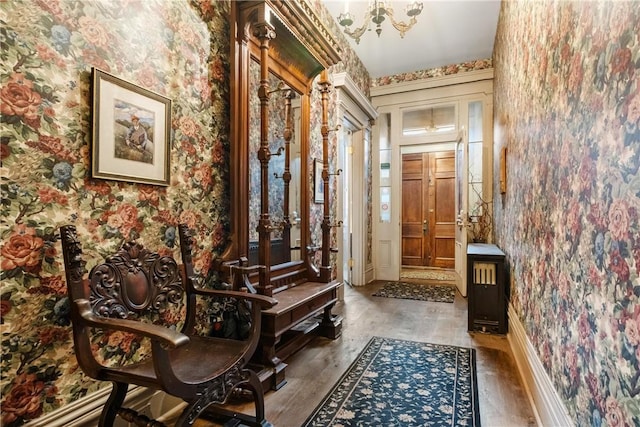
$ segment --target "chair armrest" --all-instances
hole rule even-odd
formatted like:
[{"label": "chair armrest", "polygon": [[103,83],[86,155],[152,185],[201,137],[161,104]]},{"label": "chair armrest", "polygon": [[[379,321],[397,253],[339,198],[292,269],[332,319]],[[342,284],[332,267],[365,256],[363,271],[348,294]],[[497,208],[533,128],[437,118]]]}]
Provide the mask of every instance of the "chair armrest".
[{"label": "chair armrest", "polygon": [[188,336],[165,327],[126,319],[109,318],[96,315],[92,310],[89,301],[85,299],[79,299],[74,301],[78,309],[80,317],[82,318],[86,325],[93,327],[124,331],[137,334],[160,341],[164,344],[173,348],[181,346],[186,344],[190,341]]},{"label": "chair armrest", "polygon": [[244,288],[248,289],[250,293],[254,294],[259,293],[249,279],[249,276],[254,273],[258,273],[259,280],[265,270],[266,272],[266,267],[262,265],[244,265],[242,261],[237,265],[230,266],[230,271],[233,276],[234,274],[236,278],[232,284],[233,287],[238,290]]},{"label": "chair armrest", "polygon": [[231,266],[231,270],[235,270],[240,271],[240,272],[245,274],[264,269],[264,266],[260,265],[253,265],[247,266],[237,265],[233,265],[235,266]]},{"label": "chair armrest", "polygon": [[264,309],[268,309],[274,306],[279,302],[276,299],[258,294],[253,294],[246,292],[201,288],[195,288],[194,291],[198,295],[214,297],[229,297],[247,300],[259,304]]}]

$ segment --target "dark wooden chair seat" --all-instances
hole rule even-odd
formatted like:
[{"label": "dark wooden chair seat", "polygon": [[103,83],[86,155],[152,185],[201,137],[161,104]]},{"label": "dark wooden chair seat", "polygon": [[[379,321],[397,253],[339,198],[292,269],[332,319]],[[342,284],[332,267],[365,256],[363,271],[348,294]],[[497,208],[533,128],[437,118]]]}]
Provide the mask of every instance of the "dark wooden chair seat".
[{"label": "dark wooden chair seat", "polygon": [[[219,375],[218,371],[228,372],[237,363],[238,355],[243,353],[246,344],[241,341],[205,337],[191,336],[186,344],[168,351],[170,363],[173,368],[173,374],[182,381],[186,383],[193,383],[212,380]],[[156,375],[153,360],[149,359],[142,362],[119,367],[122,372],[127,372],[130,378],[135,378],[135,383],[148,387],[154,387],[163,380]],[[216,367],[215,372],[203,372],[203,362]],[[215,347],[215,352],[211,351]]]},{"label": "dark wooden chair seat", "polygon": [[[81,246],[74,226],[61,227],[61,235],[69,297],[72,302],[71,314],[74,338],[74,349],[79,365],[86,375],[97,380],[113,382],[113,389],[101,415],[99,426],[112,426],[117,415],[140,426],[162,426],[128,408],[122,407],[129,385],[133,384],[163,391],[188,403],[176,422],[177,427],[190,425],[200,416],[224,415],[258,427],[270,425],[265,419],[263,390],[259,377],[246,367],[258,344],[261,327],[261,310],[273,307],[277,302],[272,298],[244,292],[206,289],[197,286],[193,272],[191,251],[192,239],[186,227],[181,225],[179,229],[183,265],[182,269],[173,258],[148,251],[139,243],[127,242],[114,254],[92,268],[87,278]],[[238,340],[204,336],[195,332],[197,298],[232,298],[240,304],[245,304],[251,315],[251,326],[248,339]],[[94,329],[132,333],[149,339],[151,343],[151,358],[121,366],[110,366],[100,361],[92,351],[91,338]],[[255,404],[255,416],[226,410],[222,406],[235,388],[250,390]],[[170,307],[180,309],[184,303],[186,307],[184,325],[180,331],[164,325],[142,321],[144,317],[154,313],[161,314]]]}]

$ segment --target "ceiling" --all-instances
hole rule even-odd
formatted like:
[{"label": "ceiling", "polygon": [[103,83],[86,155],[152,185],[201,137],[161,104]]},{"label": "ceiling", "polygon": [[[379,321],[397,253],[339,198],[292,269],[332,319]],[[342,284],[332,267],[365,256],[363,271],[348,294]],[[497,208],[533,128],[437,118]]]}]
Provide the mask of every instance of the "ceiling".
[{"label": "ceiling", "polygon": [[[371,78],[375,78],[408,72],[423,70],[479,59],[491,58],[492,54],[500,6],[500,0],[423,0],[423,10],[417,17],[417,23],[401,38],[399,33],[392,25],[388,18],[381,24],[382,30],[380,37],[375,33],[375,24],[371,23],[369,30],[363,34],[358,45],[354,39],[345,35],[350,44],[369,72]],[[354,17],[353,29],[362,26],[369,1],[363,0],[348,0],[348,10]],[[395,20],[408,23],[409,19],[405,13],[405,8],[409,1],[385,1],[394,8]],[[322,0],[324,4],[336,21],[339,14],[345,11],[345,0]]]}]

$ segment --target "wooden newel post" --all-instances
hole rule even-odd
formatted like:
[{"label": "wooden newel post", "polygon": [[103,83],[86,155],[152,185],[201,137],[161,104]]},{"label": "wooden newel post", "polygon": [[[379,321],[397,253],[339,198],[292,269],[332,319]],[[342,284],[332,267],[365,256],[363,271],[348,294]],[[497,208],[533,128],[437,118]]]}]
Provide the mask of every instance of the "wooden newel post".
[{"label": "wooden newel post", "polygon": [[[282,176],[284,188],[283,224],[282,237],[286,247],[291,247],[291,228],[290,211],[289,207],[290,203],[290,184],[292,176],[290,171],[291,153],[291,142],[293,135],[293,126],[292,99],[296,96],[294,90],[286,90],[284,94],[285,104],[285,116],[286,120],[284,133],[285,155],[284,171]],[[287,261],[291,261],[291,251],[287,256]]]},{"label": "wooden newel post", "polygon": [[254,36],[260,40],[260,85],[258,91],[258,96],[260,100],[260,145],[257,155],[261,168],[260,202],[261,210],[257,228],[259,239],[258,264],[266,266],[260,273],[259,292],[271,296],[270,277],[270,267],[271,263],[270,256],[271,233],[272,227],[269,212],[269,163],[271,156],[268,137],[270,92],[269,91],[269,43],[276,35],[273,27],[267,21],[254,25]]},{"label": "wooden newel post", "polygon": [[331,282],[332,270],[330,263],[330,249],[331,245],[330,234],[331,229],[330,214],[329,174],[328,155],[328,136],[329,132],[328,123],[328,95],[331,85],[328,79],[328,73],[323,69],[319,83],[319,90],[321,94],[322,116],[321,128],[323,153],[322,162],[322,175],[324,199],[323,202],[323,220],[321,225],[322,233],[321,265],[320,268],[320,281],[325,282]]}]

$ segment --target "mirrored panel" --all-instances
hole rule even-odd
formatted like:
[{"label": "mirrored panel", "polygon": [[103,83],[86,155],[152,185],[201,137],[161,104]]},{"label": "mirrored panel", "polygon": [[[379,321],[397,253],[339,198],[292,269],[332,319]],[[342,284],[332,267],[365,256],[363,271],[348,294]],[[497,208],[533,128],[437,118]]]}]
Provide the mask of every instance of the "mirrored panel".
[{"label": "mirrored panel", "polygon": [[[285,80],[271,71],[268,80],[269,86],[268,125],[268,144],[271,155],[268,166],[268,211],[273,228],[271,234],[271,264],[276,265],[300,258],[300,198],[301,180],[300,169],[301,155],[299,131],[300,109],[300,100],[301,94],[293,90]],[[262,210],[261,203],[261,163],[258,157],[260,146],[260,100],[258,94],[260,78],[260,64],[253,59],[250,63],[249,96],[249,259],[251,264],[257,264],[259,239],[258,226]]]}]

